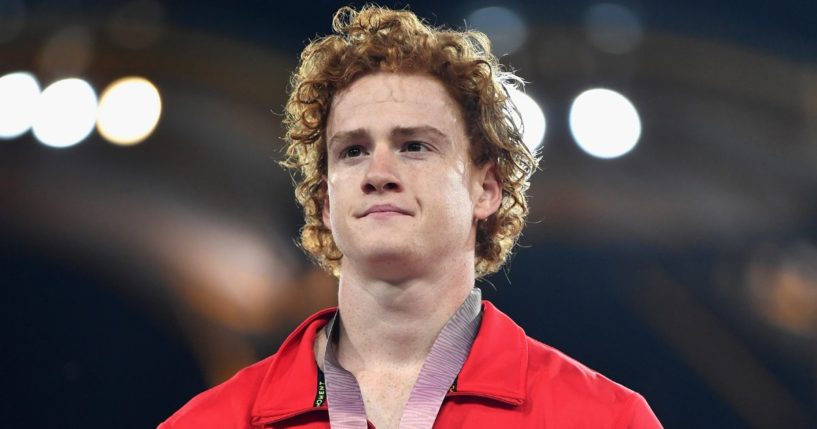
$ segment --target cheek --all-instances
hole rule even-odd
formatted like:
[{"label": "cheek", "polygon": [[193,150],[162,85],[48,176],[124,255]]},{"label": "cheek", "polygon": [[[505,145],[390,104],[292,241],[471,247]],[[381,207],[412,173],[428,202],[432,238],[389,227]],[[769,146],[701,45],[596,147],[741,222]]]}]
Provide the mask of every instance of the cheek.
[{"label": "cheek", "polygon": [[473,215],[472,210],[472,204],[467,180],[457,170],[450,170],[450,173],[442,176],[440,181],[432,184],[431,191],[436,195],[436,199],[440,205],[444,208],[445,214],[445,219],[438,219],[442,222],[458,224],[470,224],[470,219]]},{"label": "cheek", "polygon": [[338,189],[336,175],[330,175],[325,179],[326,187],[326,193],[325,193],[323,209],[322,213],[324,224],[332,230],[332,216],[342,209],[338,204],[339,200],[337,197],[337,190]]}]

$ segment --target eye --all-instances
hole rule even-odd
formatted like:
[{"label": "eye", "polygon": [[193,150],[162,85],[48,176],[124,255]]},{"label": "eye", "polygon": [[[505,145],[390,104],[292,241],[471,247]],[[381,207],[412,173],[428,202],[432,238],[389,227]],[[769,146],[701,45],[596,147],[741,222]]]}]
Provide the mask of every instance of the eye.
[{"label": "eye", "polygon": [[422,142],[418,141],[410,141],[405,144],[404,150],[408,152],[418,152],[426,150],[428,150],[428,148],[426,144]]},{"label": "eye", "polygon": [[352,146],[342,151],[340,157],[343,158],[349,158],[361,156],[363,153],[363,149],[359,146]]}]

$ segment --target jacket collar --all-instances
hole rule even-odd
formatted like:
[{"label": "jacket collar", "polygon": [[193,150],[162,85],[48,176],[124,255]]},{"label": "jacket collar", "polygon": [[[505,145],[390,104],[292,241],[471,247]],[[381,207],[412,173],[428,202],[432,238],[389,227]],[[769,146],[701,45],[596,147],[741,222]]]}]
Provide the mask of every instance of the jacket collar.
[{"label": "jacket collar", "polygon": [[513,405],[520,405],[525,399],[528,359],[527,338],[523,330],[489,301],[483,301],[483,320],[469,355],[459,375],[456,392],[450,392],[449,396],[471,395],[489,398]]},{"label": "jacket collar", "polygon": [[308,318],[285,340],[272,360],[269,368],[261,383],[252,412],[252,424],[257,425],[283,420],[302,414],[315,411],[327,412],[325,401],[321,406],[315,406],[318,380],[318,368],[314,357],[313,344],[320,329],[328,323],[338,309],[334,307],[319,311]]},{"label": "jacket collar", "polygon": [[[449,392],[447,396],[479,396],[512,405],[521,405],[525,399],[525,387],[528,357],[527,340],[523,330],[488,301],[483,301],[483,314],[482,323],[469,355],[458,377],[456,390]],[[315,406],[318,371],[314,356],[313,345],[317,332],[330,321],[337,309],[333,307],[321,311],[309,317],[286,339],[273,359],[260,387],[252,412],[252,423],[257,425],[279,421],[310,412],[327,412],[326,404]]]}]

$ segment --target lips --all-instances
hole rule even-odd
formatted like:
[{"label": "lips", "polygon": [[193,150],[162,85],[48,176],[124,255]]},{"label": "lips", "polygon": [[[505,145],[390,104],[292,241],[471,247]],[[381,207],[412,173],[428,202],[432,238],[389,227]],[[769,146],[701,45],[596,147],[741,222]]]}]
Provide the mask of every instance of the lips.
[{"label": "lips", "polygon": [[383,214],[395,214],[406,215],[410,216],[413,214],[407,210],[401,208],[390,204],[380,204],[378,205],[374,205],[365,210],[359,217],[365,217],[374,214],[382,213]]}]

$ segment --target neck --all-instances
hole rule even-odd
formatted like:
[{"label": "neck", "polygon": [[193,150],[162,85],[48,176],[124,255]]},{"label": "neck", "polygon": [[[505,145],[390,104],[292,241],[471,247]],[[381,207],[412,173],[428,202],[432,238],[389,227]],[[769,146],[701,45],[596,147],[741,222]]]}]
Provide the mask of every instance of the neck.
[{"label": "neck", "polygon": [[420,368],[441,330],[467,297],[474,285],[473,258],[467,256],[458,260],[446,261],[445,270],[408,280],[391,282],[366,276],[352,266],[344,266],[339,284],[339,306],[341,318],[338,352],[338,359],[342,366],[354,374],[360,370],[379,368]]}]

